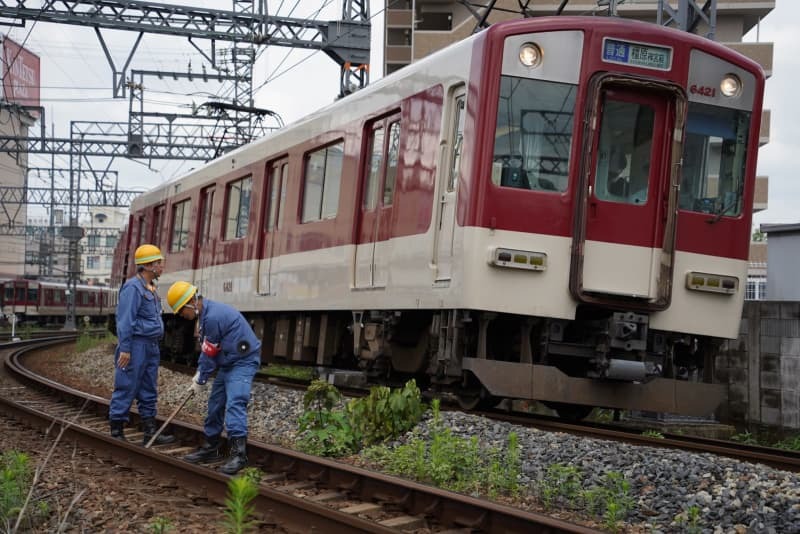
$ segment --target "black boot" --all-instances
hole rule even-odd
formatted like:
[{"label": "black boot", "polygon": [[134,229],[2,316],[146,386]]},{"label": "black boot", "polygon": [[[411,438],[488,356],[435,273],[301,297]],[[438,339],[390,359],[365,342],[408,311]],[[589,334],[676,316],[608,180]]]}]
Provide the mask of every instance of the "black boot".
[{"label": "black boot", "polygon": [[[155,418],[144,418],[142,421],[142,428],[144,433],[142,445],[146,445],[157,431],[159,427]],[[171,435],[168,435],[162,432],[154,441],[154,445],[159,445],[171,443],[175,442],[175,437]]]},{"label": "black boot", "polygon": [[229,460],[220,469],[220,471],[226,474],[232,475],[236,473],[247,465],[246,446],[246,436],[242,436],[229,439],[230,443]]},{"label": "black boot", "polygon": [[119,420],[110,420],[110,430],[112,438],[118,439],[123,441],[127,441],[124,435],[124,429],[125,421]]},{"label": "black boot", "polygon": [[221,459],[223,457],[220,453],[220,435],[215,435],[217,436],[206,437],[204,443],[196,450],[184,457],[185,461],[192,463],[210,462]]}]

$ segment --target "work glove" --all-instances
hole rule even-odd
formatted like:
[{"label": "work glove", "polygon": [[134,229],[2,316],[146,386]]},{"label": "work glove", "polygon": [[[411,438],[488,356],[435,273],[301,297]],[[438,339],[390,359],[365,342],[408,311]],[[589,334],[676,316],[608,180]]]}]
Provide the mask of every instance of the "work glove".
[{"label": "work glove", "polygon": [[191,384],[188,390],[192,392],[195,395],[199,395],[205,390],[207,383],[200,383],[200,372],[198,371],[194,376]]}]

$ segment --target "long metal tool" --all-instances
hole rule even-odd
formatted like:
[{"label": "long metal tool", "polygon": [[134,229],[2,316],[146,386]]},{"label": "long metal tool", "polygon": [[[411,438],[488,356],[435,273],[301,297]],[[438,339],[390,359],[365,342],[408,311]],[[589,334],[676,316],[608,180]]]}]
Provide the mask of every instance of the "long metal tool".
[{"label": "long metal tool", "polygon": [[157,438],[170,423],[173,419],[185,405],[188,401],[194,394],[194,390],[190,389],[184,398],[181,402],[146,444],[144,448],[150,448],[153,443]]}]

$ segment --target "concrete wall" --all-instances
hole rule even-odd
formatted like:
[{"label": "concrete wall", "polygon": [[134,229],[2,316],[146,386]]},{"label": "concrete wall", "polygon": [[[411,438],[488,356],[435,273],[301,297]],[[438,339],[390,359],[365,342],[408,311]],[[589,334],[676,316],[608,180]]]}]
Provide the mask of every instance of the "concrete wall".
[{"label": "concrete wall", "polygon": [[744,308],[739,338],[723,343],[715,365],[717,381],[729,384],[728,417],[735,423],[764,425],[796,429],[800,428],[800,302],[772,301],[747,301]]}]

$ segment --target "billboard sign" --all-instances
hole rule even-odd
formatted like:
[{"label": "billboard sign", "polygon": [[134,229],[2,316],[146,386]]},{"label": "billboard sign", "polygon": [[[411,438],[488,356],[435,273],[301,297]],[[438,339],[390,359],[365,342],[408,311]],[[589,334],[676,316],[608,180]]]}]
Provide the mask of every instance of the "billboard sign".
[{"label": "billboard sign", "polygon": [[26,106],[40,106],[40,58],[35,54],[5,36],[2,43],[2,64],[3,96],[6,101]]}]

